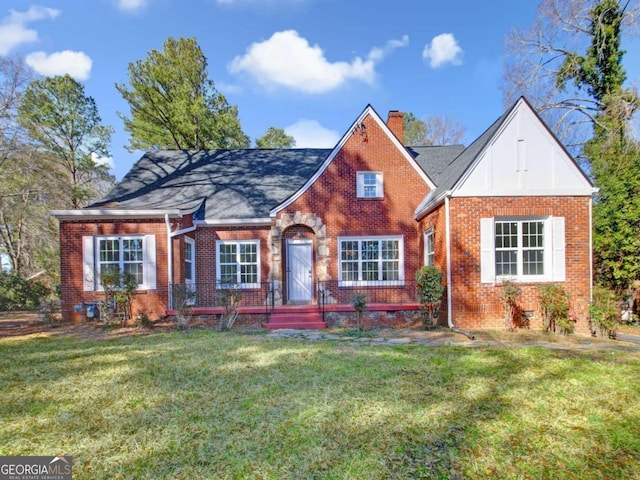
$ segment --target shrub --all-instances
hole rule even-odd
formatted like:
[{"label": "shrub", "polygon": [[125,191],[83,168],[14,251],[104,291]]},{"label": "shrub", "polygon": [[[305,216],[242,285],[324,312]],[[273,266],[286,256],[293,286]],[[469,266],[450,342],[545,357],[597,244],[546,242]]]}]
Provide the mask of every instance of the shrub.
[{"label": "shrub", "polygon": [[193,314],[193,310],[192,306],[195,300],[196,295],[191,285],[183,284],[173,285],[172,294],[172,298],[173,308],[176,312],[175,319],[176,325],[178,329],[183,330],[187,328],[188,324],[191,319]]},{"label": "shrub", "polygon": [[555,332],[557,328],[560,333],[567,335],[574,332],[575,322],[569,315],[569,300],[568,296],[562,287],[556,284],[550,283],[548,284],[542,284],[538,286],[538,298],[540,305],[541,314],[543,321],[543,327],[546,332]]},{"label": "shrub", "polygon": [[21,310],[32,311],[36,311],[52,292],[50,288],[44,284],[34,279],[27,279],[16,274],[2,271],[0,271],[0,311],[16,311]]},{"label": "shrub", "polygon": [[106,327],[116,321],[124,323],[131,318],[131,304],[136,292],[137,284],[135,276],[130,273],[115,271],[106,271],[101,273],[100,277],[100,281],[103,288],[105,299],[99,306],[101,319]]},{"label": "shrub", "polygon": [[444,288],[442,284],[442,273],[436,266],[422,266],[416,274],[416,288],[419,301],[421,305],[422,320],[425,330],[434,327],[437,322],[439,315]]},{"label": "shrub", "polygon": [[521,289],[511,281],[504,281],[502,284],[502,290],[500,294],[500,297],[503,304],[505,315],[505,326],[510,330],[519,327],[528,327],[528,324],[523,323],[522,309],[519,304],[519,302],[521,295]]},{"label": "shrub", "polygon": [[238,308],[240,304],[242,296],[240,289],[235,285],[229,286],[219,290],[218,295],[219,302],[223,308],[223,313],[220,319],[220,330],[225,331],[230,330],[233,326],[238,316]]},{"label": "shrub", "polygon": [[602,287],[595,287],[593,291],[592,301],[590,305],[589,310],[592,328],[601,336],[606,338],[610,337],[614,338],[615,336],[620,317],[619,305],[615,293]]},{"label": "shrub", "polygon": [[359,331],[364,331],[363,313],[366,311],[367,304],[366,303],[366,294],[362,293],[355,293],[352,298],[352,304],[355,310],[356,314],[356,326]]}]

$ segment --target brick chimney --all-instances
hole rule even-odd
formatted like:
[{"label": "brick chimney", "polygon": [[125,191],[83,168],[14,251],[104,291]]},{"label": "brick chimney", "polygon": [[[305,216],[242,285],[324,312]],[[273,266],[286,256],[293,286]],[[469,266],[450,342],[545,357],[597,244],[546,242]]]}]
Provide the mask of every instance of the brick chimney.
[{"label": "brick chimney", "polygon": [[387,124],[390,129],[400,141],[401,143],[404,142],[404,134],[403,113],[399,111],[395,110],[391,110],[388,114]]}]

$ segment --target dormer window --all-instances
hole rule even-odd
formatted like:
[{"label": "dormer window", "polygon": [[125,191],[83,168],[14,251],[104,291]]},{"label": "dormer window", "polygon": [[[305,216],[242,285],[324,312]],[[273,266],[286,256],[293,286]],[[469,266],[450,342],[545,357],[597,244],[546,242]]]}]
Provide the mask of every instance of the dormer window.
[{"label": "dormer window", "polygon": [[383,198],[383,179],[382,172],[357,172],[357,197],[368,199]]}]

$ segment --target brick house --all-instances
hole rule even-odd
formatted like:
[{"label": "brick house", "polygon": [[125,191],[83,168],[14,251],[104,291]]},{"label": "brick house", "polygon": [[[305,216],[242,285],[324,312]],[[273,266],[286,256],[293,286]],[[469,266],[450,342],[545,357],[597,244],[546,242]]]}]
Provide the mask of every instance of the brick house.
[{"label": "brick house", "polygon": [[233,285],[242,293],[241,318],[246,323],[263,323],[268,329],[290,326],[322,327],[351,317],[351,299],[356,292],[366,293],[370,322],[396,324],[417,319],[419,307],[415,294],[415,273],[424,264],[434,264],[443,271],[446,287],[442,323],[466,329],[504,327],[503,310],[499,297],[503,280],[516,281],[522,289],[522,310],[537,316],[536,286],[541,282],[559,282],[570,295],[571,311],[579,332],[589,332],[588,314],[591,286],[591,202],[594,186],[523,97],[467,148],[460,146],[403,147],[403,113],[391,111],[386,124],[371,106],[367,106],[333,149],[260,149],[200,151],[148,151],[106,198],[84,209],[51,212],[60,222],[63,315],[86,312],[86,306],[101,300],[100,272],[106,268],[120,268],[135,274],[139,285],[133,308],[157,317],[173,314],[175,286],[185,286],[194,293],[191,307],[196,315],[214,318],[222,312],[217,294]]}]

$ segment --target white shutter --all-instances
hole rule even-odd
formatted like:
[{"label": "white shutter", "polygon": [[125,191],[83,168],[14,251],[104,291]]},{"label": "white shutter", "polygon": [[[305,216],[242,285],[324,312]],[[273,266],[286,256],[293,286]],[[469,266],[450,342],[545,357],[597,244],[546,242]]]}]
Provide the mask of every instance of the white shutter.
[{"label": "white shutter", "polygon": [[364,174],[358,171],[356,176],[357,178],[357,186],[356,184],[357,190],[357,198],[363,198],[364,196]]},{"label": "white shutter", "polygon": [[380,198],[384,198],[383,187],[383,175],[381,172],[376,174],[376,196]]},{"label": "white shutter", "polygon": [[566,277],[565,272],[565,266],[566,262],[565,257],[565,221],[564,217],[552,217],[552,271],[553,281],[565,281]]},{"label": "white shutter", "polygon": [[143,264],[143,281],[144,283],[143,288],[149,290],[155,290],[157,283],[156,277],[157,273],[156,250],[156,240],[155,235],[145,235],[144,239],[143,250],[144,261]]},{"label": "white shutter", "polygon": [[83,263],[83,291],[95,291],[95,265],[94,242],[94,237],[90,236],[83,236],[82,239]]},{"label": "white shutter", "polygon": [[494,238],[494,222],[493,218],[482,218],[480,221],[480,245],[481,279],[481,283],[493,283],[495,280],[495,261]]}]

